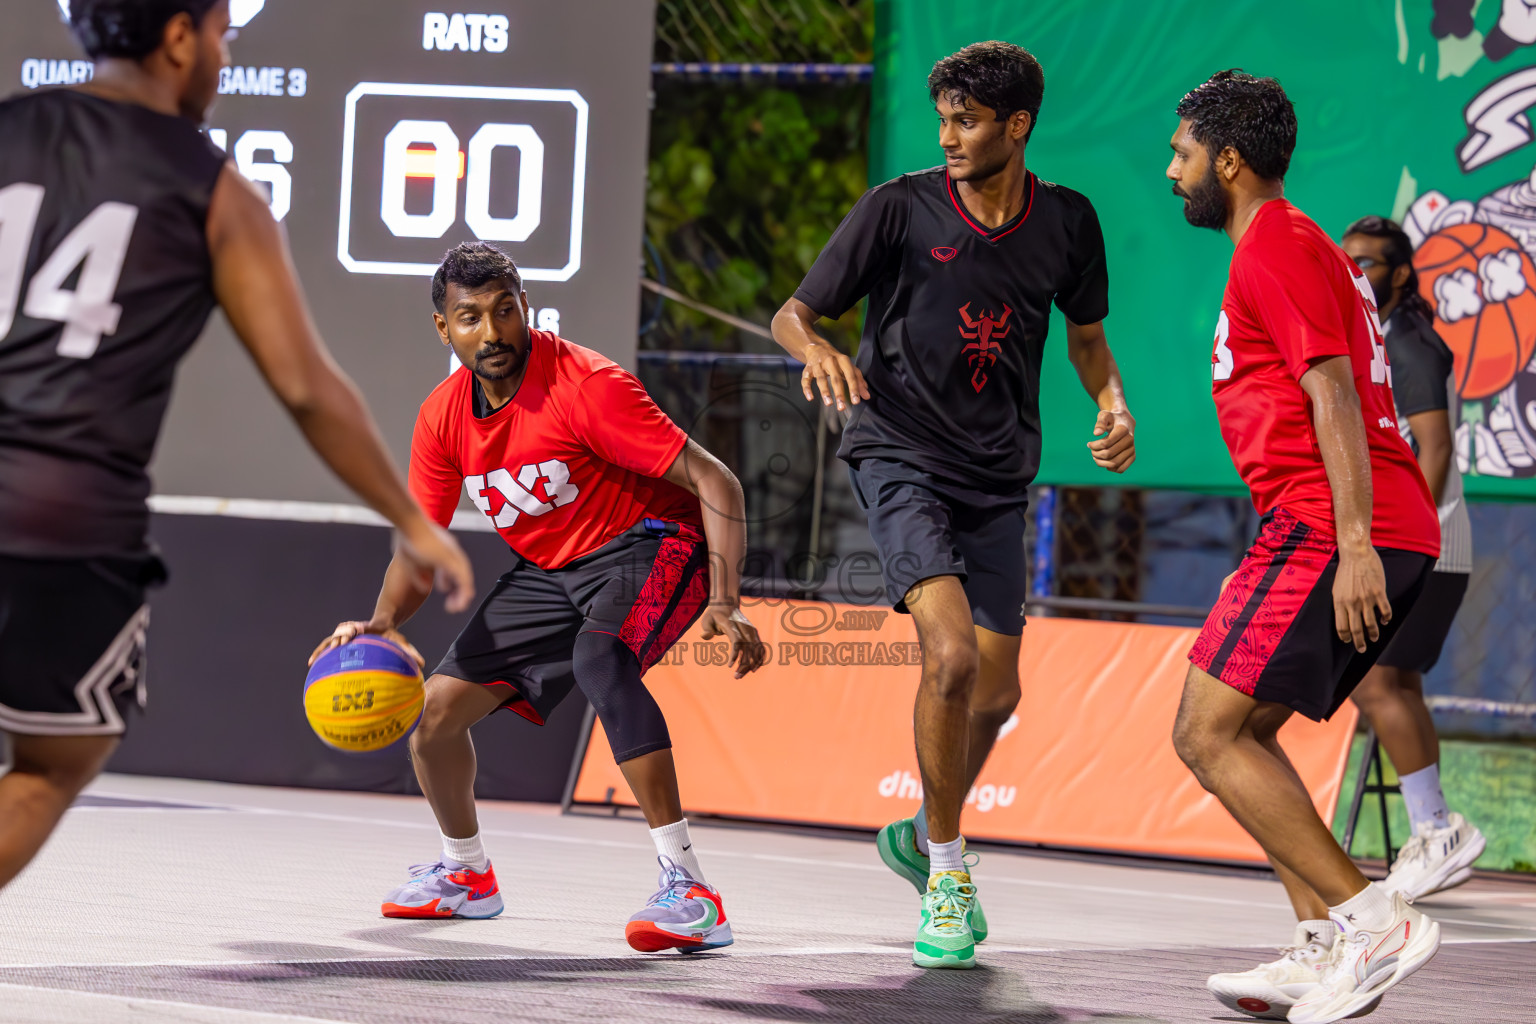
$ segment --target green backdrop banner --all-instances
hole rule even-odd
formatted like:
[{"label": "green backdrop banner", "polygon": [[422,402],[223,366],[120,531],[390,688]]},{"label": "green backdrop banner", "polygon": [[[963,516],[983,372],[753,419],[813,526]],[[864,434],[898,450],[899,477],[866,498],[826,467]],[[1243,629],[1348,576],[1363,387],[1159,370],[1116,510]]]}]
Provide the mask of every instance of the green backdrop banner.
[{"label": "green backdrop banner", "polygon": [[[1005,39],[1030,48],[1046,69],[1045,101],[1026,156],[1033,171],[1088,195],[1099,212],[1108,248],[1112,311],[1106,325],[1138,420],[1138,462],[1123,480],[1129,485],[1235,492],[1241,488],[1219,434],[1209,388],[1212,339],[1232,248],[1225,235],[1188,227],[1164,177],[1178,98],[1217,69],[1235,67],[1281,79],[1297,110],[1300,140],[1287,179],[1287,195],[1335,237],[1358,216],[1375,213],[1404,219],[1420,248],[1421,278],[1455,356],[1464,412],[1455,437],[1469,495],[1485,498],[1536,498],[1536,217],[1536,145],[1527,111],[1536,104],[1536,51],[1519,43],[1536,37],[1536,13],[1518,0],[1439,0],[1439,23],[1430,0],[1294,0],[1281,4],[1212,4],[1203,0],[1061,0],[1053,2],[878,0],[875,102],[871,144],[871,182],[940,163],[936,119],[924,83],[934,60],[978,39]],[[1045,449],[1041,482],[1084,485],[1112,483],[1085,453],[1093,413],[1062,351],[1063,330],[1058,313],[1042,382]]]}]

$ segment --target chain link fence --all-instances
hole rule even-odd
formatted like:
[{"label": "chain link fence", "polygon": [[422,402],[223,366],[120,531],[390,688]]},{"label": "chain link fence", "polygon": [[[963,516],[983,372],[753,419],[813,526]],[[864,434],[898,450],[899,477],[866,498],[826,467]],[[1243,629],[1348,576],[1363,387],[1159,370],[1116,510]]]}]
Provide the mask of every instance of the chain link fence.
[{"label": "chain link fence", "polygon": [[847,61],[860,53],[867,61],[873,33],[874,5],[870,0],[777,0],[773,3],[750,0],[665,0],[658,6],[655,54],[657,62],[700,63],[737,62],[773,62],[834,63]]}]

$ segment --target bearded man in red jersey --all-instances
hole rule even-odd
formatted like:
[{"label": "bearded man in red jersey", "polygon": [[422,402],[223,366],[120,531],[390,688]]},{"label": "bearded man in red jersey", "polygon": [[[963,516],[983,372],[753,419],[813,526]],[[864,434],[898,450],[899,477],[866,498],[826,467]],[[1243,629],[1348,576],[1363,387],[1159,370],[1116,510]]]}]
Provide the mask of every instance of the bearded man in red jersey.
[{"label": "bearded man in red jersey", "polygon": [[1167,175],[1191,225],[1225,231],[1235,244],[1212,355],[1213,394],[1224,439],[1262,517],[1259,536],[1224,588],[1195,645],[1173,738],[1180,757],[1266,851],[1301,917],[1297,946],[1307,951],[1238,975],[1215,975],[1207,984],[1220,1001],[1249,1014],[1322,1024],[1372,1010],[1384,992],[1424,965],[1439,948],[1439,926],[1363,876],[1326,827],[1275,735],[1294,711],[1318,721],[1335,713],[1375,662],[1423,588],[1441,547],[1437,512],[1414,456],[1398,432],[1385,347],[1372,288],[1360,270],[1318,226],[1284,198],[1283,179],[1296,143],[1297,117],[1279,82],[1233,70],[1219,73],[1181,99]]}]

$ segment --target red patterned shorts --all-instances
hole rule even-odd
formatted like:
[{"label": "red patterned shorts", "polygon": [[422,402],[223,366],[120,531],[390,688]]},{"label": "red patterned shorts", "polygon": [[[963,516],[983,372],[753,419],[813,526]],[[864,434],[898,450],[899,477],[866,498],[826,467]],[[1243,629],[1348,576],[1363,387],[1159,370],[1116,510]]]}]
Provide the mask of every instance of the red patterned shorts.
[{"label": "red patterned shorts", "polygon": [[638,660],[643,672],[657,662],[701,615],[709,599],[708,551],[700,530],[695,526],[647,518],[603,547],[556,570],[544,570],[523,559],[499,579],[470,618],[434,673],[508,689],[502,706],[540,725],[575,685],[571,659],[576,637],[586,631],[604,632],[621,638]]},{"label": "red patterned shorts", "polygon": [[1435,559],[1416,552],[1379,548],[1394,616],[1363,654],[1336,636],[1332,592],[1338,561],[1334,537],[1299,520],[1284,509],[1277,509],[1262,520],[1258,537],[1210,613],[1188,657],[1197,668],[1257,700],[1285,705],[1314,720],[1324,720],[1337,710],[1381,654],[1420,594]]}]

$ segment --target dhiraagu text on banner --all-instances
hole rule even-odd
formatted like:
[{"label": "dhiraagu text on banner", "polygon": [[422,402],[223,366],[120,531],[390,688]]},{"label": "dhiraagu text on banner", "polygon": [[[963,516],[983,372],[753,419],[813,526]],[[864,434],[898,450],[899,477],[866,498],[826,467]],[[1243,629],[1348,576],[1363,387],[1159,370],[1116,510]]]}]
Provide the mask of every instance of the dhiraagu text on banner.
[{"label": "dhiraagu text on banner", "polygon": [[[1242,489],[1219,434],[1210,393],[1213,336],[1232,248],[1223,234],[1189,227],[1164,175],[1179,97],[1219,69],[1235,67],[1280,79],[1297,109],[1300,140],[1286,180],[1286,195],[1337,239],[1349,222],[1368,213],[1399,218],[1420,247],[1417,259],[1423,290],[1456,357],[1456,381],[1463,401],[1455,448],[1471,497],[1536,498],[1536,139],[1528,114],[1536,100],[1536,5],[1525,0],[1293,0],[1284,4],[1214,4],[1192,1],[1073,0],[1022,4],[985,0],[956,6],[925,0],[879,0],[871,182],[940,163],[937,121],[924,83],[934,60],[979,39],[1003,39],[1026,46],[1042,61],[1046,78],[1044,103],[1026,155],[1033,172],[1086,194],[1098,210],[1107,243],[1112,309],[1106,324],[1138,422],[1138,460],[1124,484],[1238,493]],[[1119,483],[1094,467],[1083,446],[1092,428],[1092,411],[1064,354],[1064,328],[1056,314],[1042,379],[1043,483],[1085,485]]]}]

